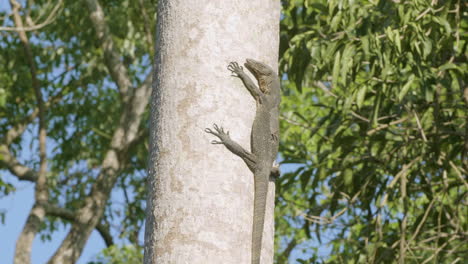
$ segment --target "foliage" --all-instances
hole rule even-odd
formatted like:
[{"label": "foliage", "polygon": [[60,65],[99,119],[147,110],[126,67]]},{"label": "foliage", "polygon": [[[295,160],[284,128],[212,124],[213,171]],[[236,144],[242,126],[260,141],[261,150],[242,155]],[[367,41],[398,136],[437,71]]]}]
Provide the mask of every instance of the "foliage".
[{"label": "foliage", "polygon": [[136,247],[132,245],[121,246],[121,247],[114,245],[103,250],[100,256],[99,255],[95,261],[88,262],[88,264],[116,264],[139,263],[143,263],[143,256],[142,252],[143,252],[142,248]]},{"label": "foliage", "polygon": [[467,31],[468,25],[466,5],[463,1],[435,1],[298,0],[283,2],[283,16],[281,22],[281,72],[289,77],[284,82],[281,128],[282,133],[281,154],[284,159],[283,164],[292,164],[293,171],[285,174],[278,182],[277,219],[277,263],[283,263],[289,256],[298,256],[298,263],[392,263],[398,260],[408,263],[448,263],[462,260],[467,250],[467,212],[468,131],[467,116],[468,98]]},{"label": "foliage", "polygon": [[[80,207],[94,182],[104,155],[108,149],[112,135],[122,113],[117,87],[109,75],[103,52],[95,35],[88,11],[80,1],[64,0],[59,12],[53,22],[36,31],[28,32],[42,92],[47,103],[48,179],[50,202],[63,208],[73,211]],[[16,31],[0,31],[0,142],[10,129],[23,123],[27,125],[26,131],[8,146],[11,152],[25,165],[37,170],[39,165],[37,137],[37,119],[27,124],[27,119],[37,107],[26,56]],[[145,24],[154,25],[156,1],[122,1],[106,0],[101,1],[114,43],[128,69],[130,79],[135,86],[141,83],[151,68],[152,48],[145,35]],[[120,173],[120,177],[102,220],[102,224],[115,223],[111,232],[123,242],[138,245],[138,236],[144,221],[144,171],[146,167],[147,147],[143,143],[147,133],[143,133],[139,142],[128,151],[128,164]],[[22,11],[23,21],[28,16],[36,21],[47,15],[52,8],[51,1],[29,1]],[[66,219],[49,216],[43,226],[41,237],[48,238],[61,222],[69,223]],[[10,178],[0,177],[0,191],[3,196],[13,193],[15,181]],[[0,25],[7,27],[15,27],[9,11],[2,8]],[[143,121],[141,131],[147,131],[147,121]],[[154,16],[142,16],[143,11]],[[0,169],[5,170],[4,164],[0,163]]]}]

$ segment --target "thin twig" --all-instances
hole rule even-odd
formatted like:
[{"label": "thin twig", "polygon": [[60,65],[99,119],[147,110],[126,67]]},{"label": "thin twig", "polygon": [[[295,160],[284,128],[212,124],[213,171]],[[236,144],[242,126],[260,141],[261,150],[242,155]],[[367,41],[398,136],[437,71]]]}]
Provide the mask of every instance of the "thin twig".
[{"label": "thin twig", "polygon": [[332,89],[328,89],[326,85],[322,82],[321,81],[318,81],[314,82],[314,85],[319,88],[325,93],[329,96],[333,96],[333,97],[337,98],[339,97],[330,90]]},{"label": "thin twig", "polygon": [[468,190],[468,184],[463,177],[460,171],[455,164],[451,161],[449,161],[449,163],[454,170],[455,170],[456,174],[458,177],[463,183]]},{"label": "thin twig", "polygon": [[425,142],[427,142],[427,140],[426,136],[422,127],[419,119],[417,114],[414,110],[412,111],[414,116],[415,116],[418,127],[419,130],[421,134],[424,141]]},{"label": "thin twig", "polygon": [[427,263],[435,257],[442,249],[448,245],[448,243],[457,238],[454,236],[449,239],[441,246],[435,250],[434,254],[433,254],[423,262],[422,263],[422,264],[426,264]]},{"label": "thin twig", "polygon": [[[420,156],[419,156],[414,159],[408,164],[403,165],[403,167],[397,174],[390,183],[388,187],[390,190],[403,175],[406,176],[408,171],[414,164],[416,162],[422,157]],[[386,192],[382,199],[382,201],[380,205],[380,207],[382,207],[386,204],[388,196],[388,195]]]},{"label": "thin twig", "polygon": [[359,119],[368,123],[370,122],[370,120],[360,115],[353,111],[350,111],[353,116]]},{"label": "thin twig", "polygon": [[408,241],[407,245],[407,249],[409,246],[419,233],[422,227],[427,219],[428,216],[430,211],[432,208],[436,199],[434,197],[428,206],[423,216],[423,217],[419,223],[414,233]]},{"label": "thin twig", "polygon": [[391,122],[390,123],[381,125],[367,132],[368,137],[369,136],[379,131],[387,128],[391,126],[399,124],[405,122],[408,118],[409,117],[405,117]]},{"label": "thin twig", "polygon": [[[10,31],[23,32],[34,31],[42,28],[54,22],[58,15],[58,11],[59,9],[62,5],[63,0],[59,0],[59,2],[53,9],[49,14],[45,21],[39,24],[33,26],[25,27],[21,26],[11,27],[6,27],[0,26],[0,31]],[[16,3],[19,7],[19,3],[15,1],[13,2]]]}]

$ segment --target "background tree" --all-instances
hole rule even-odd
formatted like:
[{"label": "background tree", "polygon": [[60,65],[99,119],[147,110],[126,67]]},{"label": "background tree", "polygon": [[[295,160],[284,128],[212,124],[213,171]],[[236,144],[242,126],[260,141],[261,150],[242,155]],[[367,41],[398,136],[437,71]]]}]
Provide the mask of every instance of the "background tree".
[{"label": "background tree", "polygon": [[[147,117],[145,113],[151,86],[151,50],[155,8],[155,1],[104,1],[102,7],[98,1],[29,1],[23,6],[14,0],[10,0],[11,10],[2,10],[2,22],[0,62],[2,66],[0,75],[2,107],[0,162],[1,168],[9,171],[12,176],[35,184],[35,202],[16,245],[15,263],[30,263],[30,255],[33,238],[37,233],[47,235],[56,230],[61,221],[71,226],[66,237],[49,263],[74,263],[78,258],[92,230],[97,228],[108,246],[113,246],[115,237],[120,236],[124,242],[141,245],[138,236],[143,223],[144,189],[143,182],[147,148],[142,142],[147,138]],[[110,198],[113,187],[125,197],[127,203],[123,206],[114,203]],[[7,178],[1,177],[0,190],[6,195],[15,189]],[[32,137],[32,145],[29,150],[23,142]]]},{"label": "background tree", "polygon": [[[285,163],[295,164],[296,170],[281,177],[278,187],[277,221],[278,263],[304,252],[304,257],[297,258],[300,263],[392,263],[396,259],[401,263],[455,263],[462,261],[467,252],[467,190],[468,117],[467,58],[467,4],[462,1],[312,1],[284,1],[281,34],[282,45],[280,51],[282,70],[287,76],[282,110],[282,136],[281,153]],[[325,249],[319,245],[330,241],[330,246]]]}]

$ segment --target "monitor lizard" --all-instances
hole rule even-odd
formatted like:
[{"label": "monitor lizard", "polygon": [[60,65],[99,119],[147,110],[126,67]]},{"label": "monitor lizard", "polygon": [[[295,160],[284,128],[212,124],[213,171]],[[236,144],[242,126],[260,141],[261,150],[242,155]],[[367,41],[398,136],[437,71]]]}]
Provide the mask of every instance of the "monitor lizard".
[{"label": "monitor lizard", "polygon": [[279,175],[279,170],[277,166],[273,164],[277,156],[279,143],[279,106],[281,97],[280,90],[280,81],[276,73],[268,65],[252,59],[247,59],[244,65],[253,75],[257,79],[258,88],[244,71],[242,66],[239,66],[237,62],[231,62],[228,66],[228,70],[236,77],[240,78],[247,89],[256,101],[256,112],[252,127],[251,138],[251,152],[247,151],[241,146],[230,138],[229,132],[220,127],[215,124],[213,126],[214,130],[206,127],[205,132],[215,135],[219,140],[213,140],[211,144],[222,144],[233,153],[243,159],[247,166],[254,173],[254,206],[252,236],[251,259],[251,264],[259,264],[260,260],[262,243],[268,186],[270,178]]}]

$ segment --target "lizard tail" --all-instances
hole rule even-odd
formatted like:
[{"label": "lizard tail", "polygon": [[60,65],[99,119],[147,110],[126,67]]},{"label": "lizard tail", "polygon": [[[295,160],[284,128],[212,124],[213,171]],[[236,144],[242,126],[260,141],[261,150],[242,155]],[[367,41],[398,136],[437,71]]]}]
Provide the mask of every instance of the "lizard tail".
[{"label": "lizard tail", "polygon": [[266,204],[268,188],[268,182],[269,170],[265,173],[260,173],[255,179],[254,207],[253,222],[251,257],[251,264],[260,264],[261,251],[262,247],[262,240],[265,218]]}]

